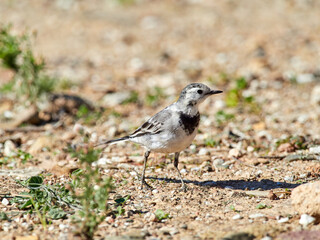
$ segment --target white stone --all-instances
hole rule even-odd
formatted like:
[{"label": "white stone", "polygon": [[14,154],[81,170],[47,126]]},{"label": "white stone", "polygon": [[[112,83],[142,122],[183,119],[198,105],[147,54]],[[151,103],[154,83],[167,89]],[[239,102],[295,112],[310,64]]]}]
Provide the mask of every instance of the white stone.
[{"label": "white stone", "polygon": [[265,218],[265,215],[260,213],[255,213],[257,214],[253,214],[249,215],[249,218],[253,219],[260,218]]},{"label": "white stone", "polygon": [[102,157],[104,158],[97,159],[99,160],[95,163],[99,166],[104,166],[108,164],[111,164],[112,162],[106,158]]},{"label": "white stone", "polygon": [[292,182],[294,179],[294,177],[292,176],[286,176],[285,175],[284,180],[288,182]]},{"label": "white stone", "polygon": [[180,173],[183,174],[187,173],[187,170],[184,168],[180,170]]},{"label": "white stone", "polygon": [[15,116],[14,115],[11,111],[6,110],[6,112],[5,110],[3,114],[6,119],[11,119]]},{"label": "white stone", "polygon": [[237,214],[233,216],[232,219],[234,220],[238,220],[244,218],[239,214]]},{"label": "white stone", "polygon": [[55,228],[52,224],[48,229],[49,231],[53,231]]},{"label": "white stone", "polygon": [[73,128],[73,131],[77,133],[81,133],[84,132],[84,127],[80,124],[76,123]]},{"label": "white stone", "polygon": [[190,171],[199,171],[200,169],[200,167],[195,167],[190,169],[192,170]]},{"label": "white stone", "polygon": [[229,159],[230,158],[235,157],[236,158],[242,155],[241,154],[241,153],[239,149],[233,148],[235,149],[231,149],[228,154]]},{"label": "white stone", "polygon": [[302,214],[299,221],[299,224],[303,225],[305,227],[312,223],[316,220],[315,218],[307,214]]},{"label": "white stone", "polygon": [[315,79],[313,74],[305,73],[307,74],[299,74],[296,78],[297,83],[300,83],[301,84],[313,82],[314,80]]},{"label": "white stone", "polygon": [[207,155],[208,154],[208,150],[205,148],[201,148],[199,151],[198,155],[203,156],[203,155]]},{"label": "white stone", "polygon": [[69,225],[63,224],[59,224],[59,228],[62,230],[65,230],[69,228]]},{"label": "white stone", "polygon": [[254,147],[250,146],[247,147],[247,152],[251,153],[252,152],[255,150]]},{"label": "white stone", "polygon": [[264,236],[266,237],[261,238],[261,240],[272,240],[273,238],[269,236]]},{"label": "white stone", "polygon": [[152,190],[153,195],[154,194],[157,194],[159,191],[156,189]]},{"label": "white stone", "polygon": [[278,223],[285,223],[289,221],[289,218],[287,217],[283,217],[285,218],[280,218],[278,221]]},{"label": "white stone", "polygon": [[10,203],[9,202],[8,199],[4,198],[3,197],[2,204],[6,206]]},{"label": "white stone", "polygon": [[7,140],[6,142],[5,140],[4,147],[4,152],[3,152],[5,156],[10,157],[11,157],[16,155],[16,149],[15,145],[11,140]]},{"label": "white stone", "polygon": [[320,146],[313,146],[315,147],[310,147],[309,149],[309,153],[316,154],[320,154]]},{"label": "white stone", "polygon": [[311,104],[318,105],[320,105],[320,85],[318,85],[314,87],[311,93],[311,95],[310,100]]}]

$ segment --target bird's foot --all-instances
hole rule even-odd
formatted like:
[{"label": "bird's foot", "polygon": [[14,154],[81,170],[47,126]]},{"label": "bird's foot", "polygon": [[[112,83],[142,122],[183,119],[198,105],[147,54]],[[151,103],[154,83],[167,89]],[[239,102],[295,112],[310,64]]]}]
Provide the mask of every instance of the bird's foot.
[{"label": "bird's foot", "polygon": [[147,188],[145,189],[152,190],[153,190],[153,186],[152,188],[145,180],[142,180],[141,183],[141,188],[142,190],[145,186]]},{"label": "bird's foot", "polygon": [[184,192],[187,192],[187,188],[185,184],[182,185],[180,190]]}]

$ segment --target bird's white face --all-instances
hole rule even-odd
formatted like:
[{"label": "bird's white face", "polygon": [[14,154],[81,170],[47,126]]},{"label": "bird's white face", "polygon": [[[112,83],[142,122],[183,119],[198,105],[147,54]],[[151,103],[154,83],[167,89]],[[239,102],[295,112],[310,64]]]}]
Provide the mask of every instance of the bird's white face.
[{"label": "bird's white face", "polygon": [[223,92],[219,90],[211,90],[210,88],[203,84],[199,83],[192,83],[194,84],[190,84],[183,89],[180,95],[179,101],[183,101],[185,104],[194,106],[199,104],[203,102],[206,98],[214,94],[217,94]]}]

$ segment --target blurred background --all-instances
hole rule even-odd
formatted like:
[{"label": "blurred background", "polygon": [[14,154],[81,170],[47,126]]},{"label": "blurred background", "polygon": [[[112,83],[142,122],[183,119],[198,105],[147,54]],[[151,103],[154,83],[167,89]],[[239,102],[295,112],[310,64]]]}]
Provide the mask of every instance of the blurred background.
[{"label": "blurred background", "polygon": [[[225,90],[223,94],[210,99],[200,107],[204,113],[202,129],[206,131],[204,139],[230,128],[236,128],[250,136],[271,140],[299,135],[319,138],[320,68],[320,2],[308,0],[258,1],[250,0],[236,1],[232,0],[214,1],[188,0],[173,1],[123,0],[99,0],[87,1],[73,0],[37,1],[33,0],[25,2],[10,0],[2,0],[0,6],[2,33],[2,43],[9,41],[12,52],[6,57],[6,49],[2,49],[3,65],[0,70],[0,80],[3,96],[1,117],[4,122],[14,119],[18,114],[15,100],[37,106],[38,119],[35,124],[42,124],[59,119],[62,105],[70,112],[77,115],[86,115],[91,107],[102,107],[105,111],[96,111],[91,120],[97,125],[103,125],[102,129],[107,131],[105,138],[110,138],[133,129],[150,116],[168,104],[176,100],[181,89],[189,83],[200,81],[214,88]],[[56,93],[81,97],[68,109],[66,97]],[[55,92],[52,98],[43,98],[46,92]],[[92,103],[79,109],[85,100]],[[4,64],[7,59],[12,60],[13,64]],[[14,125],[18,125],[28,121],[24,119]]]},{"label": "blurred background", "polygon": [[[132,144],[107,147],[96,163],[104,174],[113,177],[119,194],[133,196],[126,210],[135,211],[130,223],[124,218],[116,217],[118,229],[111,217],[103,227],[105,231],[116,235],[123,233],[131,223],[135,229],[152,226],[151,236],[176,235],[179,231],[209,239],[219,230],[223,233],[252,226],[257,236],[266,236],[267,228],[273,237],[289,229],[301,229],[294,211],[288,206],[291,192],[286,189],[320,177],[319,164],[308,160],[320,159],[320,0],[222,0],[216,1],[198,0],[0,0],[0,166],[8,170],[28,166],[43,169],[58,176],[58,182],[65,183],[73,170],[79,168],[79,162],[65,151],[67,146],[84,142],[79,133],[84,133],[91,143],[128,134],[154,114],[177,99],[181,90],[190,82],[201,82],[224,92],[205,101],[200,107],[202,115],[198,134],[192,145],[181,154],[182,173],[192,191],[192,195],[176,195],[176,185],[169,179],[176,179],[175,169],[168,167],[170,160],[164,156],[152,155],[147,175],[167,179],[152,182],[160,191],[144,198],[139,195],[137,174],[142,168],[142,148]],[[145,213],[160,208],[174,217],[166,222],[180,231],[157,230],[163,225],[154,223]],[[243,190],[261,190],[265,197],[275,188],[284,188],[263,201],[267,204],[256,207],[258,200],[252,197],[252,193],[245,195]],[[260,208],[270,217],[267,225],[264,216],[259,224],[265,229],[247,224],[258,220],[252,220],[250,214]],[[13,189],[16,184],[6,174],[1,182]],[[243,217],[231,218],[240,211],[244,218],[240,224],[230,224],[230,219],[239,221]],[[284,222],[290,221],[290,227],[276,222],[282,216],[288,216]],[[193,208],[181,208],[181,202]],[[294,157],[278,162],[290,154]],[[12,227],[10,231],[14,234],[17,228]],[[242,190],[241,195],[232,190]],[[310,206],[319,206],[312,202]],[[216,224],[214,228],[209,223]]]}]

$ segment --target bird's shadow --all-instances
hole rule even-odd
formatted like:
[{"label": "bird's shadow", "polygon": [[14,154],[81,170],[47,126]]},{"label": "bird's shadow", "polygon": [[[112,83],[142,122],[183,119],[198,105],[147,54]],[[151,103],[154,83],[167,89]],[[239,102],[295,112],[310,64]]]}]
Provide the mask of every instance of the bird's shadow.
[{"label": "bird's shadow", "polygon": [[[281,182],[276,182],[269,179],[263,179],[259,181],[253,180],[236,180],[214,181],[210,180],[204,181],[198,181],[184,180],[185,183],[188,184],[192,183],[193,184],[205,187],[215,187],[228,188],[238,190],[258,190],[256,189],[265,190],[270,190],[280,188],[294,188],[302,184],[300,184]],[[162,181],[163,181],[171,183],[181,183],[181,181],[176,179],[165,178],[147,177],[145,178],[150,179]]]}]

